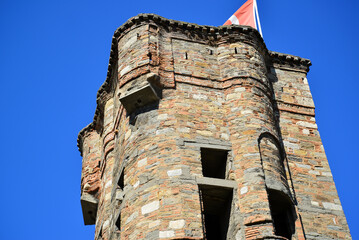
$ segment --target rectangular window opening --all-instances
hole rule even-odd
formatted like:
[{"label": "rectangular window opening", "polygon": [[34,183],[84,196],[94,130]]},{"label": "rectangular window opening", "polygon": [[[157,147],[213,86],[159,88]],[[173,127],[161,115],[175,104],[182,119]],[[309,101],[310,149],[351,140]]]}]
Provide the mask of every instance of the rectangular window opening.
[{"label": "rectangular window opening", "polygon": [[202,215],[204,227],[204,231],[205,239],[210,240],[226,240],[230,217],[233,193],[233,189],[229,189],[225,188],[217,187],[200,186],[200,192],[202,204]]},{"label": "rectangular window opening", "polygon": [[201,148],[201,156],[202,168],[203,176],[206,177],[225,179],[226,177],[226,172],[228,151],[224,150],[205,148]]}]

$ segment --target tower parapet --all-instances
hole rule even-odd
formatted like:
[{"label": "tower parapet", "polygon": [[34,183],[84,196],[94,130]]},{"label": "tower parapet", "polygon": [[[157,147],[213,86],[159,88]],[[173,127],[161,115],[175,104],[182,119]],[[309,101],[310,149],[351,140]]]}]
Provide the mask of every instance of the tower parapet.
[{"label": "tower parapet", "polygon": [[350,239],[350,235],[325,155],[314,118],[314,106],[306,77],[310,64],[309,60],[293,56],[268,51],[260,35],[255,29],[245,26],[228,26],[214,27],[169,20],[153,14],[141,14],[129,20],[116,31],[113,38],[107,79],[99,91],[94,121],[79,133],[78,145],[83,157],[83,168],[81,186],[81,198],[85,224],[96,224],[95,239],[317,239]]}]

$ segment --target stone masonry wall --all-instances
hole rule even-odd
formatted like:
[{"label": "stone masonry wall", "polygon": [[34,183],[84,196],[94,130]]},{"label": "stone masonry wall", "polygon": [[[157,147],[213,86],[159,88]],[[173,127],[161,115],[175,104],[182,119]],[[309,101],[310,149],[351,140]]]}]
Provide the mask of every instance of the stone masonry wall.
[{"label": "stone masonry wall", "polygon": [[329,166],[320,137],[315,119],[314,110],[314,105],[306,76],[306,72],[294,70],[282,65],[277,65],[272,70],[274,77],[274,87],[280,115],[280,120],[281,132],[286,154],[286,161],[290,170],[292,184],[295,194],[299,214],[301,217],[307,239],[346,239],[350,238],[347,224],[333,180]]},{"label": "stone masonry wall", "polygon": [[[244,26],[229,26],[218,27],[202,26],[165,19],[156,15],[143,14],[129,20],[114,33],[108,77],[98,94],[98,105],[93,123],[80,132],[78,142],[83,158],[83,168],[81,186],[81,198],[85,224],[96,224],[95,240],[136,239],[208,239],[213,232],[209,221],[211,214],[220,217],[221,239],[351,239],[349,231],[334,184],[315,121],[314,106],[306,77],[310,64],[309,60],[268,51],[257,30]],[[215,167],[220,156],[225,158],[223,177],[204,173],[222,171]]]}]

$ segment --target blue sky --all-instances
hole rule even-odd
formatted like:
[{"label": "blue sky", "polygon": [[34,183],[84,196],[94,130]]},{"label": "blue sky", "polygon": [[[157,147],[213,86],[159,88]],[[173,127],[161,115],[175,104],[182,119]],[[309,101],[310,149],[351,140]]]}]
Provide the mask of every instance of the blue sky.
[{"label": "blue sky", "polygon": [[[106,76],[112,33],[129,18],[140,13],[155,13],[167,18],[214,26],[222,25],[240,6],[244,0],[152,1],[94,1],[84,0],[40,1],[0,0],[0,80],[2,91],[0,98],[2,135],[0,139],[2,171],[0,175],[1,192],[0,239],[16,240],[31,239],[93,239],[94,226],[83,226],[80,199],[81,158],[76,146],[77,133],[92,120],[96,104],[96,93]],[[343,207],[354,239],[359,239],[359,206],[356,202],[359,196],[358,185],[359,166],[357,137],[359,133],[356,121],[359,115],[357,70],[359,52],[357,44],[359,1],[307,0],[296,1],[280,0],[270,1],[258,0],[259,10],[265,42],[270,50],[296,55],[311,59],[313,63],[308,78],[316,107],[317,122]]]}]

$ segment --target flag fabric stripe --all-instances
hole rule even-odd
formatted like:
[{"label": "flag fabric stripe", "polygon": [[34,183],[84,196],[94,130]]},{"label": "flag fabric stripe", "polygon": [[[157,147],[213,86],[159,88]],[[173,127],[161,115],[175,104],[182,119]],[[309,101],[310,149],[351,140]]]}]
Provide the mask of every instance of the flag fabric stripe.
[{"label": "flag fabric stripe", "polygon": [[255,16],[254,1],[255,0],[247,0],[228,20],[223,24],[226,25],[232,25],[230,24],[245,25],[250,26],[254,28],[256,28]]},{"label": "flag fabric stripe", "polygon": [[229,19],[229,20],[231,23],[232,24],[238,24],[239,26],[239,23],[238,18],[234,15],[232,15]]}]

